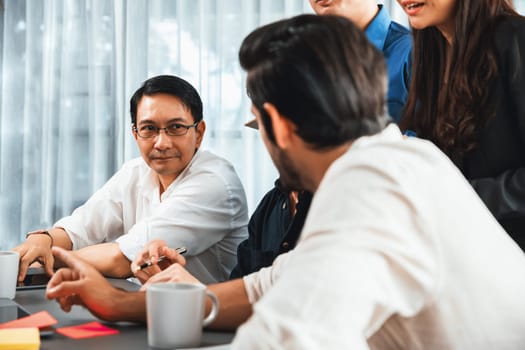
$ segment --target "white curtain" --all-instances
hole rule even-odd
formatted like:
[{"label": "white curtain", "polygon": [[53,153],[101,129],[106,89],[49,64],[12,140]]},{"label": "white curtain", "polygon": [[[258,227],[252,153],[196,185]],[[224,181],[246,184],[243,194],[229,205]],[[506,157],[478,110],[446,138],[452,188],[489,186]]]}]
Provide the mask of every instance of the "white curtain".
[{"label": "white curtain", "polygon": [[516,8],[520,14],[525,15],[525,0],[514,0],[514,4]]},{"label": "white curtain", "polygon": [[0,0],[0,176],[0,249],[13,248],[29,230],[50,227],[56,219],[69,214],[98,188],[127,160],[139,155],[130,133],[129,98],[146,78],[160,74],[176,74],[191,82],[201,94],[207,126],[204,147],[230,160],[236,168],[246,189],[251,212],[262,195],[272,186],[277,174],[256,132],[243,128],[243,123],[250,118],[249,103],[245,93],[244,77],[238,63],[237,54],[242,39],[252,30],[262,24],[312,10],[306,0],[28,0]]}]

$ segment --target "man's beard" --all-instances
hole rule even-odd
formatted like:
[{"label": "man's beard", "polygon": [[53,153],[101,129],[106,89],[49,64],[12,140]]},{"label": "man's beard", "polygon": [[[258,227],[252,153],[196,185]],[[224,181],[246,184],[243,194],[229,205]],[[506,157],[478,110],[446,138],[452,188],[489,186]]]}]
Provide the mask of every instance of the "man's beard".
[{"label": "man's beard", "polygon": [[304,189],[304,187],[301,181],[301,173],[295,166],[288,154],[279,148],[275,148],[274,156],[273,160],[279,172],[280,178],[279,177],[280,184],[283,190],[288,191],[300,191]]}]

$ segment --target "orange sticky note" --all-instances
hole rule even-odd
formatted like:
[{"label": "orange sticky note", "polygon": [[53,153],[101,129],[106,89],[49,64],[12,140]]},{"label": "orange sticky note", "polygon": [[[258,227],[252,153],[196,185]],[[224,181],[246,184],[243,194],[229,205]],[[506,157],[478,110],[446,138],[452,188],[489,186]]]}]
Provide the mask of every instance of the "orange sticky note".
[{"label": "orange sticky note", "polygon": [[78,339],[94,337],[112,335],[120,333],[118,330],[108,327],[98,322],[91,322],[85,324],[67,327],[59,328],[55,331],[61,334],[74,339]]},{"label": "orange sticky note", "polygon": [[43,328],[51,326],[57,323],[58,321],[46,311],[42,311],[31,315],[15,320],[10,321],[0,324],[0,329],[9,328],[29,328],[34,327],[39,328]]}]

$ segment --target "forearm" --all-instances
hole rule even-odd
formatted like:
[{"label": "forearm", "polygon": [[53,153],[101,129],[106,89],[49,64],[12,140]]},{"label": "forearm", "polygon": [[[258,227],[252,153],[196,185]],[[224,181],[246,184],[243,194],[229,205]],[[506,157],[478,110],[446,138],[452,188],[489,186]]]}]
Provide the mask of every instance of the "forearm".
[{"label": "forearm", "polygon": [[[244,283],[242,279],[235,280],[208,286],[209,290],[217,295],[220,303],[218,316],[209,328],[220,330],[234,330],[251,316],[252,308],[244,288]],[[102,317],[108,321],[121,321],[146,322],[146,292],[130,292],[119,290],[111,297],[113,304],[110,308],[111,310]],[[211,310],[211,301],[207,298],[206,311],[207,315]],[[96,310],[92,310],[96,314],[100,313]]]},{"label": "forearm", "polygon": [[48,232],[51,236],[53,240],[53,246],[57,246],[63,248],[67,250],[71,250],[72,248],[72,242],[68,235],[64,229],[59,227],[49,229]]},{"label": "forearm", "polygon": [[111,317],[107,321],[119,321],[142,322],[146,322],[146,292],[130,292],[119,290],[114,299],[114,304],[110,313]]},{"label": "forearm", "polygon": [[[219,312],[215,321],[208,328],[222,330],[234,330],[251,316],[252,312],[252,308],[245,290],[244,281],[241,279],[234,280],[208,286],[209,290],[217,295],[220,303]],[[211,301],[208,298],[206,308],[208,314],[211,310]]]},{"label": "forearm", "polygon": [[126,278],[132,275],[130,266],[131,262],[122,254],[118,244],[114,243],[104,243],[86,247],[73,252],[75,256],[79,257],[94,267],[106,277],[121,278]]}]

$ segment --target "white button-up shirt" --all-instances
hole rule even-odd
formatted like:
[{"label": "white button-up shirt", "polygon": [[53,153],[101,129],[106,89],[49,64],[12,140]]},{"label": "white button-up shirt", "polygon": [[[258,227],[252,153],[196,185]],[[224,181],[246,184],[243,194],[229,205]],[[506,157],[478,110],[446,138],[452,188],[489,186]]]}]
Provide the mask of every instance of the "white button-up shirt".
[{"label": "white button-up shirt", "polygon": [[254,305],[254,315],[237,331],[233,349],[349,349],[502,350],[525,349],[525,255],[504,231],[468,183],[445,155],[429,142],[413,138],[404,140],[396,125],[391,125],[378,135],[357,139],[348,151],[330,166],[314,196],[299,242],[294,250],[278,258],[271,267],[244,277],[247,294]]},{"label": "white button-up shirt", "polygon": [[64,228],[72,241],[74,249],[103,242],[117,241],[123,254],[132,261],[149,240],[164,239],[170,247],[187,247],[187,269],[204,283],[211,283],[227,279],[231,270],[236,265],[236,249],[239,243],[247,237],[247,224],[248,218],[245,194],[241,183],[231,164],[225,160],[207,151],[198,151],[188,166],[159,197],[160,186],[157,174],[140,157],[126,162],[116,174],[83,205],[76,209],[71,215],[58,221],[54,226]]}]

